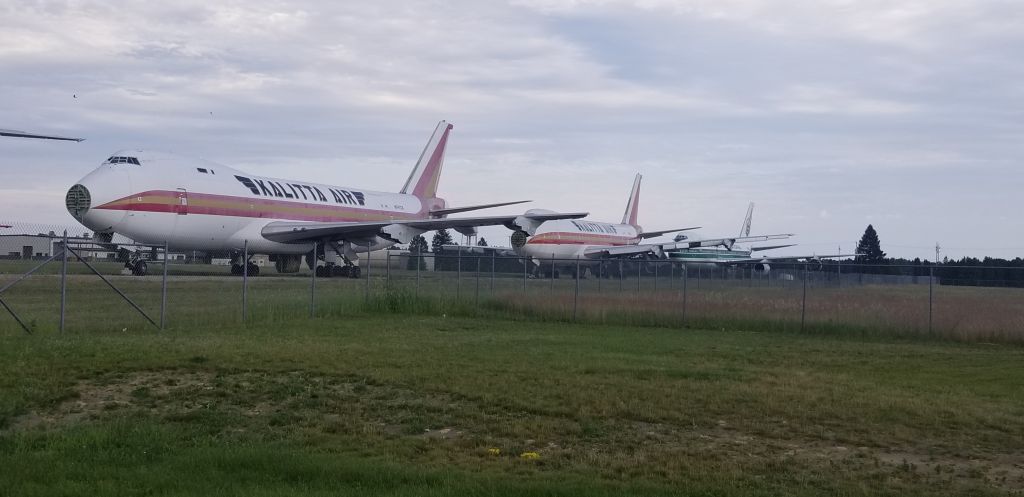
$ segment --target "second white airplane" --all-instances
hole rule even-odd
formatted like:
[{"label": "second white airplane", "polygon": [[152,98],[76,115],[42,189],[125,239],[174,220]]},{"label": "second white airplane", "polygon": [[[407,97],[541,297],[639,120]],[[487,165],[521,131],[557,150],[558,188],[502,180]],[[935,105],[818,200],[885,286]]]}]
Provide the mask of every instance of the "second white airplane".
[{"label": "second white airplane", "polygon": [[[641,243],[644,239],[654,238],[670,233],[689,230],[698,228],[679,228],[657,231],[644,231],[638,223],[639,197],[642,175],[637,173],[621,223],[612,223],[573,219],[550,220],[540,225],[532,235],[524,230],[518,230],[513,233],[511,243],[517,254],[531,257],[544,271],[557,271],[556,267],[560,265],[568,267],[573,271],[574,260],[580,260],[581,264],[594,265],[610,258],[664,258],[668,251],[699,247],[723,246],[730,249],[735,243],[787,238],[792,235],[787,234],[675,241],[660,243]],[[528,212],[556,214],[550,211],[532,210]]]}]

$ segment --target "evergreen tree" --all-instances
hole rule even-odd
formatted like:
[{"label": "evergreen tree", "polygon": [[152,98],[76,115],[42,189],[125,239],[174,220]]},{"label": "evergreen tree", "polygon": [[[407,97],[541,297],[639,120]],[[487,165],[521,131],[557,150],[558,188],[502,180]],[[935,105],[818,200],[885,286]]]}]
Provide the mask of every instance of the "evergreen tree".
[{"label": "evergreen tree", "polygon": [[869,224],[859,242],[856,249],[856,253],[860,254],[855,258],[855,262],[863,264],[881,264],[885,262],[886,253],[881,250],[879,238],[873,226]]},{"label": "evergreen tree", "polygon": [[431,242],[431,250],[436,254],[444,252],[444,245],[450,245],[454,243],[454,239],[446,229],[442,229],[435,232]]},{"label": "evergreen tree", "polygon": [[455,270],[458,248],[454,251],[445,249],[443,245],[449,245],[454,244],[454,240],[450,233],[446,230],[442,229],[435,232],[431,242],[431,248],[434,253],[433,268],[434,271],[444,271]]},{"label": "evergreen tree", "polygon": [[427,253],[429,249],[427,240],[421,235],[416,235],[411,239],[409,246],[409,260],[407,269],[413,270],[417,269],[417,261],[419,265],[419,269],[426,269],[426,264],[422,254]]},{"label": "evergreen tree", "polygon": [[481,237],[478,242],[477,245],[477,246],[486,247],[488,246],[488,244],[485,238]]}]

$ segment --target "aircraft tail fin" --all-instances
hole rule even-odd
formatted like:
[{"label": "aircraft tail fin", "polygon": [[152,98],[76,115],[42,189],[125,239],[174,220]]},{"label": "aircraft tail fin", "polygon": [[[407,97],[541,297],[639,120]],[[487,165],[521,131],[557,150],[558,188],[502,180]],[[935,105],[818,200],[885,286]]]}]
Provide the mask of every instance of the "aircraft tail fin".
[{"label": "aircraft tail fin", "polygon": [[637,173],[635,178],[629,198],[624,215],[622,219],[622,224],[626,224],[637,227],[639,199],[639,194],[642,176],[641,174]]},{"label": "aircraft tail fin", "polygon": [[401,191],[404,194],[410,194],[422,199],[432,198],[436,196],[439,179],[443,166],[446,147],[449,135],[453,125],[441,120],[423,151]]},{"label": "aircraft tail fin", "polygon": [[747,210],[746,215],[740,230],[739,237],[746,237],[750,235],[752,218],[752,214],[754,207],[754,203],[750,202]]}]

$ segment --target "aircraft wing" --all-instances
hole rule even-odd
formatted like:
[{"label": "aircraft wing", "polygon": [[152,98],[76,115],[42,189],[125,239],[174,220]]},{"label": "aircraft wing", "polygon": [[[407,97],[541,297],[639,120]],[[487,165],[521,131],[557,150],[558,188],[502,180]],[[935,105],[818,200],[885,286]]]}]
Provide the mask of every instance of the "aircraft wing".
[{"label": "aircraft wing", "polygon": [[575,213],[536,213],[517,215],[430,219],[398,220],[363,222],[294,222],[278,221],[267,224],[262,230],[262,235],[269,240],[282,243],[306,243],[318,241],[359,241],[370,240],[378,236],[407,244],[415,236],[431,230],[452,229],[464,234],[473,234],[476,227],[503,225],[511,229],[521,229],[531,234],[541,222],[560,219],[577,219],[587,216],[586,211]]},{"label": "aircraft wing", "polygon": [[30,133],[23,131],[4,129],[0,129],[0,136],[42,139],[59,140],[80,142],[84,140],[84,138],[79,138],[67,137],[52,135],[41,135],[43,134]]},{"label": "aircraft wing", "polygon": [[770,235],[735,237],[717,238],[693,240],[686,240],[675,242],[661,244],[662,250],[667,251],[681,250],[693,248],[706,247],[723,246],[730,249],[737,243],[755,242],[779,239],[787,239],[794,234],[774,234]]},{"label": "aircraft wing", "polygon": [[518,256],[513,249],[509,247],[493,246],[466,245],[452,244],[446,244],[441,247],[447,250],[463,250],[472,253],[495,253],[496,255],[507,256]]},{"label": "aircraft wing", "polygon": [[653,238],[661,236],[670,233],[699,229],[702,227],[691,227],[674,229],[657,231],[645,232],[641,233],[640,236],[642,239]]},{"label": "aircraft wing", "polygon": [[762,241],[774,239],[784,239],[793,235],[787,234],[770,235],[692,240],[676,242],[629,245],[592,246],[585,250],[584,256],[590,258],[601,258],[608,257],[612,258],[627,257],[642,255],[652,255],[660,258],[667,252],[699,247],[724,246],[731,248],[735,243],[740,242]]},{"label": "aircraft wing", "polygon": [[738,259],[701,259],[696,262],[704,262],[724,265],[743,264],[770,263],[795,262],[812,261],[824,259],[833,259],[851,257],[857,256],[859,254],[833,254],[831,255],[815,255],[793,256],[761,257],[753,257]]}]

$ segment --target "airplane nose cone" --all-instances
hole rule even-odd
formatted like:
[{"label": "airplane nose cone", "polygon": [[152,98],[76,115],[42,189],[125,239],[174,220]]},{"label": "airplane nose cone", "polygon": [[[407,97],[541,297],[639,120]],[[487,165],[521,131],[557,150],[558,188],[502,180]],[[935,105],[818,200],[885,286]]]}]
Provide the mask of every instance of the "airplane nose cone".
[{"label": "airplane nose cone", "polygon": [[91,195],[88,189],[84,186],[80,184],[75,184],[67,192],[65,201],[68,212],[79,222],[83,222],[91,206]]}]

